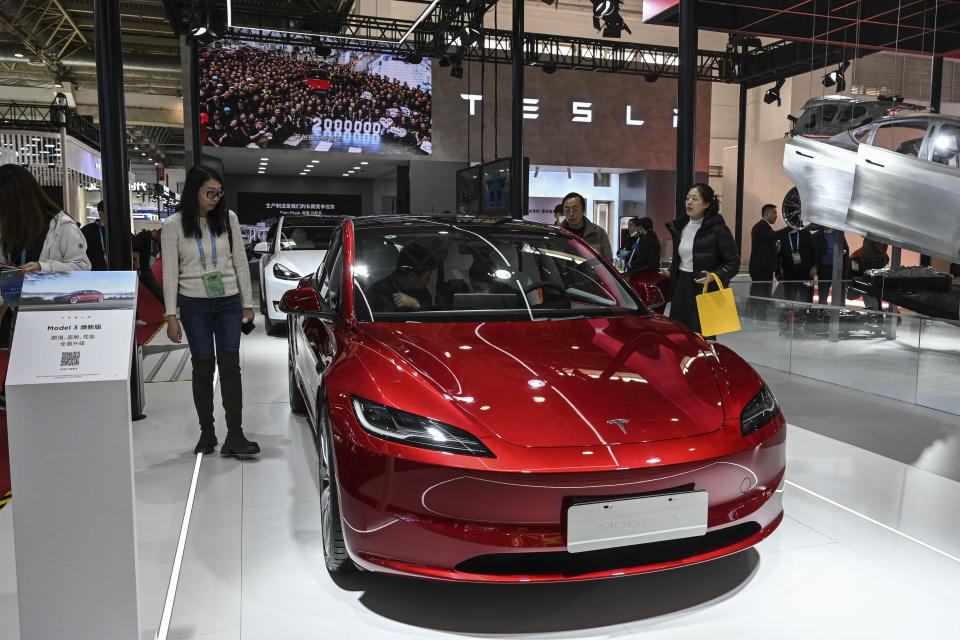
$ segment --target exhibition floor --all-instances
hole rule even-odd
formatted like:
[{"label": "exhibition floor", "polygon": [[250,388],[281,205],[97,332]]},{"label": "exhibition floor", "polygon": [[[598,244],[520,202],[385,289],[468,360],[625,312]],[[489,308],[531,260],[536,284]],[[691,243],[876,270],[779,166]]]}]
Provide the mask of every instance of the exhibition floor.
[{"label": "exhibition floor", "polygon": [[[554,585],[480,585],[431,583],[365,573],[333,581],[323,565],[316,451],[307,419],[291,415],[287,403],[285,339],[265,336],[260,317],[256,333],[242,339],[246,430],[263,448],[259,459],[242,462],[212,454],[202,462],[169,637],[205,640],[330,638],[343,639],[428,638],[472,636],[535,638],[811,638],[952,638],[960,608],[960,485],[960,456],[955,455],[960,429],[955,416],[771,370],[761,369],[778,396],[790,423],[784,521],[779,530],[755,548],[724,559],[673,571],[605,581]],[[147,419],[133,424],[142,639],[154,638],[161,615],[196,457],[189,453],[197,437],[189,382],[147,384]],[[0,638],[19,638],[11,518],[16,512],[16,501],[0,512]]]}]

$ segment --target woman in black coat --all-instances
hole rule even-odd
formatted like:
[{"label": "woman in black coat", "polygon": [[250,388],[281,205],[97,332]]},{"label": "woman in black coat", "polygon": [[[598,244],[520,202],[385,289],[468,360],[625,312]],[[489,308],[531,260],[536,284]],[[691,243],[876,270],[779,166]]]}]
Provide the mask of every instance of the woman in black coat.
[{"label": "woman in black coat", "polygon": [[696,183],[688,192],[685,204],[686,213],[666,225],[674,240],[673,260],[670,271],[671,310],[670,317],[699,333],[701,329],[695,297],[701,293],[710,273],[715,273],[726,287],[739,270],[740,256],[732,234],[719,213],[719,202],[712,188],[702,183]]}]

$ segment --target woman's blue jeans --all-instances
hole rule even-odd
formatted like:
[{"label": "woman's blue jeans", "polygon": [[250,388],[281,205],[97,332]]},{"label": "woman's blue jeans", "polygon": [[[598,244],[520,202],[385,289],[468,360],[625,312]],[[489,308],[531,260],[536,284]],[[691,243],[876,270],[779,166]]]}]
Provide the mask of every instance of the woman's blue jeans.
[{"label": "woman's blue jeans", "polygon": [[211,298],[198,298],[180,295],[180,321],[192,355],[193,359],[210,359],[225,353],[239,351],[242,321],[242,304],[240,294],[230,296]]}]

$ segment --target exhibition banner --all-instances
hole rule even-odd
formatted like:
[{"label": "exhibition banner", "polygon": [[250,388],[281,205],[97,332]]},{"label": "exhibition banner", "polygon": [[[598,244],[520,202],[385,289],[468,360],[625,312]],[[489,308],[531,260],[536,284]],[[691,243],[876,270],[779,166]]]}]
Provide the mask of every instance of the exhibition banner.
[{"label": "exhibition banner", "polygon": [[270,148],[294,148],[308,152],[350,152],[409,155],[430,154],[432,131],[432,74],[430,58],[413,65],[393,55],[332,49],[327,56],[318,55],[312,38],[291,36],[289,45],[258,41],[259,31],[249,30],[250,40],[221,40],[200,51],[198,61],[200,119],[204,146],[249,148],[255,150]]}]

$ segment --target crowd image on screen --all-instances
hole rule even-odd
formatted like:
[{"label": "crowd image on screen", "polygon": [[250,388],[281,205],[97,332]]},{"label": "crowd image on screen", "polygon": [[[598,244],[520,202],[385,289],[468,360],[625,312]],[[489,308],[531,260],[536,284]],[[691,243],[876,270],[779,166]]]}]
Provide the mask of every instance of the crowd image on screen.
[{"label": "crowd image on screen", "polygon": [[[251,48],[235,49],[213,49],[202,52],[199,59],[199,103],[204,145],[223,147],[246,147],[252,144],[262,148],[280,146],[293,135],[321,138],[335,133],[328,131],[317,133],[326,119],[366,123],[383,123],[392,119],[392,126],[382,128],[383,140],[419,153],[431,153],[431,93],[398,80],[357,70],[358,57],[348,64],[312,59],[302,53],[272,52]],[[329,88],[318,90],[307,85],[308,70],[315,74],[319,70],[329,76]],[[401,136],[397,128],[407,133]]]}]

